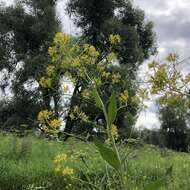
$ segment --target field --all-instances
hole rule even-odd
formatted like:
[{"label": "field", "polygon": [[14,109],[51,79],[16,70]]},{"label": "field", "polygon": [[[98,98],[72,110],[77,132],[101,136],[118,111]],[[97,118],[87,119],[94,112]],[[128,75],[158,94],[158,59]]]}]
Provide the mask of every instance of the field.
[{"label": "field", "polygon": [[[31,136],[20,138],[10,135],[0,135],[0,190],[22,190],[45,189],[55,190],[74,189],[101,189],[117,189],[117,182],[116,178],[112,173],[112,169],[106,167],[99,154],[92,143],[87,144],[71,138],[68,142],[49,141],[49,140]],[[128,153],[128,167],[126,168],[127,176],[126,180],[128,185],[128,190],[141,190],[145,185],[150,183],[165,176],[165,171],[169,166],[173,165],[172,175],[167,177],[165,185],[162,189],[165,190],[190,190],[190,154],[178,153],[163,149],[160,149],[151,145],[139,145],[131,147],[122,146],[122,151]],[[55,166],[54,159],[56,155],[62,153],[67,154],[67,160],[62,164],[73,169],[74,173],[73,177],[65,176],[55,172]],[[105,178],[105,170],[109,173],[110,180]]]}]

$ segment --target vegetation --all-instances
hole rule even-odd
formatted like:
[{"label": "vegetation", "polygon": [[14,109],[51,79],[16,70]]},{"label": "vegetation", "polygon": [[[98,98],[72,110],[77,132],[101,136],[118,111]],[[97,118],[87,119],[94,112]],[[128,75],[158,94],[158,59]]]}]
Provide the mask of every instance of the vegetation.
[{"label": "vegetation", "polygon": [[[107,71],[103,73],[105,80],[109,80],[109,82],[102,84],[101,89],[103,98],[105,99],[109,97],[112,90],[116,91],[123,91],[129,95],[129,99],[137,94],[138,88],[138,84],[136,78],[138,69],[144,60],[148,59],[150,55],[154,55],[156,53],[155,40],[155,35],[153,29],[153,23],[145,20],[145,14],[140,8],[136,8],[131,1],[127,0],[127,1],[122,0],[118,1],[108,0],[70,0],[68,3],[67,10],[69,14],[74,21],[75,25],[82,30],[81,41],[93,45],[100,54],[99,55],[98,60],[102,60],[110,51],[117,55],[117,65],[112,64]],[[116,122],[120,135],[123,138],[129,137],[129,132],[134,125],[140,109],[139,105],[128,101],[127,106],[126,106],[119,110],[118,116]],[[83,111],[89,115],[92,121],[96,121],[103,118],[101,116],[94,114],[94,109],[88,109],[92,106],[86,100],[85,103],[81,103],[83,87],[80,83],[75,86],[75,91],[74,91],[71,103],[71,109],[75,106],[82,107]],[[74,126],[78,126],[78,131],[80,128],[85,131],[84,127],[77,122],[73,121],[68,116],[65,132],[72,133]],[[120,35],[121,40],[119,44],[114,46],[110,49],[110,42],[109,35]],[[111,84],[109,78],[109,72],[118,74],[121,81],[114,84],[116,85]],[[91,73],[97,71],[92,69]]]},{"label": "vegetation", "polygon": [[18,0],[15,4],[9,7],[0,6],[0,50],[1,54],[0,59],[0,69],[3,73],[3,77],[1,83],[1,88],[6,95],[11,93],[12,98],[2,102],[3,105],[0,109],[0,114],[3,115],[1,123],[2,127],[6,130],[18,129],[22,131],[21,125],[27,125],[28,129],[37,127],[36,122],[36,116],[42,107],[49,107],[51,96],[56,103],[58,100],[58,93],[55,98],[52,92],[45,89],[40,89],[38,83],[41,74],[46,68],[50,60],[48,53],[48,49],[55,35],[60,29],[59,21],[57,19],[55,9],[56,1],[52,0],[45,0],[41,1],[37,0]]},{"label": "vegetation", "polygon": [[[111,175],[113,169],[109,168],[110,176],[110,184],[102,177],[105,175],[104,170],[104,161],[100,159],[100,156],[98,152],[94,150],[94,145],[90,143],[86,143],[81,141],[77,141],[71,138],[68,142],[61,142],[51,141],[31,136],[21,138],[10,135],[0,135],[0,142],[1,151],[0,164],[1,171],[0,184],[0,188],[3,190],[18,189],[35,189],[39,187],[46,189],[58,189],[56,190],[65,189],[68,185],[68,189],[92,189],[92,187],[68,177],[59,174],[55,172],[54,159],[56,155],[63,153],[67,155],[67,161],[62,163],[64,168],[68,166],[74,169],[74,176],[78,176],[82,180],[86,180],[84,174],[87,173],[92,183],[108,189],[117,189],[117,181],[113,175]],[[164,176],[165,170],[168,166],[168,159],[173,168],[172,177],[169,178],[163,189],[171,190],[188,189],[189,185],[189,179],[190,175],[189,171],[190,155],[183,153],[178,153],[165,149],[160,149],[154,146],[144,145],[139,145],[138,143],[130,146],[122,145],[122,150],[128,152],[129,158],[127,176],[128,189],[134,190],[135,189],[142,189],[143,187],[151,182],[161,178]],[[73,184],[70,188],[69,184]],[[86,163],[88,167],[85,166]]]},{"label": "vegetation", "polygon": [[[67,5],[67,12],[82,31],[81,36],[73,36],[60,31],[60,24],[55,13],[56,0],[17,0],[13,6],[7,7],[0,6],[0,75],[2,75],[1,87],[3,94],[10,93],[12,97],[0,101],[0,123],[2,131],[0,135],[0,168],[1,172],[0,181],[0,189],[4,190],[21,189],[68,189],[131,190],[188,189],[190,185],[189,180],[190,174],[188,170],[190,158],[189,154],[172,152],[169,148],[178,151],[189,152],[190,146],[190,97],[190,74],[179,71],[180,62],[175,54],[169,54],[164,63],[154,61],[149,64],[148,81],[143,81],[146,88],[140,87],[137,78],[137,72],[141,63],[156,53],[154,32],[152,22],[146,21],[144,13],[141,9],[134,7],[130,0],[91,0],[70,0]],[[156,101],[161,122],[161,129],[132,130],[135,124],[139,111],[143,108],[143,100],[152,98],[156,94]],[[74,91],[68,101],[62,97],[69,96],[69,86],[63,83],[65,79],[70,81],[74,87]],[[61,127],[65,121],[65,128]]]}]

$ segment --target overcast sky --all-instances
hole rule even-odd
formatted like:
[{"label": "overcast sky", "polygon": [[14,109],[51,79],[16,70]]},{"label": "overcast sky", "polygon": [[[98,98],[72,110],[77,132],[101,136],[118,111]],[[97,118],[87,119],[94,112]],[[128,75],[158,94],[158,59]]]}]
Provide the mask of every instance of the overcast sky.
[{"label": "overcast sky", "polygon": [[[177,52],[180,56],[180,60],[190,56],[189,46],[190,42],[190,0],[134,0],[134,5],[138,6],[144,10],[146,15],[146,18],[154,22],[155,28],[154,27],[157,37],[157,42],[159,53],[155,58],[162,60],[168,53],[173,52]],[[139,120],[138,118],[137,127],[142,125],[146,127],[150,127],[159,126],[159,122],[156,116],[155,109],[155,105],[151,102],[147,102],[148,109],[140,115]],[[67,0],[59,0],[57,7],[59,17],[63,24],[63,28],[65,32],[73,33],[74,35],[77,31],[72,22],[65,14],[65,11],[64,11]],[[145,63],[141,69],[142,71],[146,70],[146,65]],[[13,0],[5,0],[7,4],[13,2]],[[189,64],[187,62],[185,69],[188,69]]]}]

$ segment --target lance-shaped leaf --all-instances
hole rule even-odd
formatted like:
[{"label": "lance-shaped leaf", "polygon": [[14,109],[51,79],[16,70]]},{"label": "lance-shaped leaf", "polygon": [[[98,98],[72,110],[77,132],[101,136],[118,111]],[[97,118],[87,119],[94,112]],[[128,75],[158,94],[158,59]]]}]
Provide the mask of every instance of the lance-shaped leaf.
[{"label": "lance-shaped leaf", "polygon": [[111,166],[117,170],[119,170],[120,166],[120,161],[119,161],[116,153],[110,148],[109,148],[106,146],[100,141],[96,139],[95,140],[95,144],[103,159]]},{"label": "lance-shaped leaf", "polygon": [[103,109],[103,103],[99,94],[96,88],[94,88],[93,91],[93,95],[95,99],[96,105],[101,109]]},{"label": "lance-shaped leaf", "polygon": [[115,93],[112,93],[112,94],[109,101],[108,110],[108,123],[110,127],[111,125],[115,120],[117,115],[117,106],[116,97]]}]

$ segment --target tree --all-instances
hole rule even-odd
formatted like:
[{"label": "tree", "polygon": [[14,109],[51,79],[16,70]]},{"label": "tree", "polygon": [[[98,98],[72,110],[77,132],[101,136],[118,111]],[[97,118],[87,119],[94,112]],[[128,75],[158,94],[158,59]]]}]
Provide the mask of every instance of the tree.
[{"label": "tree", "polygon": [[160,108],[159,112],[161,123],[161,134],[163,134],[165,141],[165,146],[172,149],[179,151],[187,151],[188,149],[188,145],[189,143],[187,142],[188,134],[187,114],[187,111],[182,104],[178,103],[173,105],[169,104],[161,108]]},{"label": "tree", "polygon": [[[141,63],[151,55],[153,55],[156,51],[154,37],[153,26],[152,22],[146,22],[144,12],[138,8],[134,8],[131,1],[126,1],[120,0],[116,1],[110,0],[94,0],[90,1],[86,0],[73,0],[68,2],[67,10],[75,22],[76,26],[81,28],[82,32],[82,39],[87,42],[93,45],[94,47],[102,52],[100,59],[102,59],[109,50],[110,41],[109,36],[113,34],[118,34],[121,38],[121,43],[119,46],[115,46],[111,51],[117,55],[118,59],[117,58],[118,65],[110,67],[111,72],[117,72],[121,75],[122,81],[126,81],[121,85],[117,84],[114,88],[115,91],[127,90],[126,91],[131,98],[137,93],[138,86],[136,82],[135,83],[138,68]],[[138,112],[138,105],[128,102],[128,106],[120,110],[118,114],[117,124],[125,134],[123,127],[126,128],[125,123],[131,123],[126,121],[127,115],[131,115],[134,118],[130,125],[134,125],[135,119]],[[80,86],[75,86],[75,90],[71,102],[71,108],[80,103],[80,98],[82,90],[79,90]],[[72,132],[72,126],[75,125],[68,116],[66,127],[66,132]],[[109,91],[113,89],[107,84],[104,88],[104,98],[108,97]],[[92,109],[89,109],[90,105],[86,104],[87,105],[82,107],[93,117],[94,114]],[[99,118],[94,116],[94,120]],[[78,97],[78,102],[76,97]]]},{"label": "tree", "polygon": [[[60,30],[60,24],[56,17],[55,6],[57,1],[53,0],[18,0],[14,6],[6,7],[1,7],[0,14],[0,55],[1,53],[0,62],[0,69],[9,74],[11,78],[11,89],[10,90],[14,96],[14,101],[11,101],[10,110],[13,105],[15,110],[13,116],[17,115],[22,120],[18,120],[18,126],[23,123],[31,124],[31,121],[35,119],[40,107],[49,107],[51,98],[52,96],[56,106],[58,104],[59,94],[53,95],[53,91],[38,87],[39,78],[41,78],[42,73],[47,67],[50,62],[50,59],[48,53],[48,49],[56,32]],[[2,88],[6,88],[10,83],[6,84],[7,78],[6,76],[5,79],[2,83]],[[28,113],[26,117],[23,117],[23,113]],[[14,118],[13,123],[14,125]]]},{"label": "tree", "polygon": [[149,66],[151,73],[149,82],[151,86],[149,87],[151,95],[158,95],[157,102],[160,107],[159,111],[162,124],[160,129],[165,137],[166,141],[168,147],[177,150],[187,151],[188,143],[189,124],[190,108],[190,91],[189,87],[190,81],[190,73],[185,73],[178,68],[182,62],[178,60],[178,56],[174,53],[168,55],[166,59],[164,64],[159,62],[155,61],[149,64]]}]

